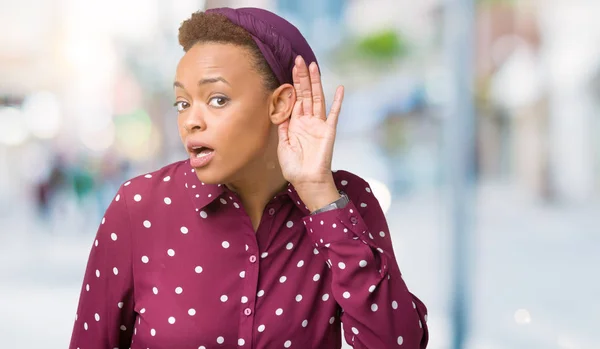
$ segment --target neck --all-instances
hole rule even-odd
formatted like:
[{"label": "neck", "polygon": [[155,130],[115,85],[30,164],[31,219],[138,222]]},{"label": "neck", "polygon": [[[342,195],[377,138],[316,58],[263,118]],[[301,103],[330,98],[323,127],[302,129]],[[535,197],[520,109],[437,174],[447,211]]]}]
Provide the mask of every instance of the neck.
[{"label": "neck", "polygon": [[286,187],[288,183],[283,176],[278,161],[263,159],[252,168],[245,171],[243,177],[225,184],[228,188],[236,193],[239,197],[243,205],[246,212],[250,217],[253,222],[255,229],[258,227],[258,223],[267,204],[275,195]]}]

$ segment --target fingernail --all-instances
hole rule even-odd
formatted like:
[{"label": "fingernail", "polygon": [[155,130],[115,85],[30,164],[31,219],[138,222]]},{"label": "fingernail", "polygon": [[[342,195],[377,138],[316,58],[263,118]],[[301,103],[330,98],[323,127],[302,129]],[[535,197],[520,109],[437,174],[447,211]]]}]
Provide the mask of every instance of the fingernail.
[{"label": "fingernail", "polygon": [[301,64],[303,60],[302,56],[300,55],[299,54],[296,58],[296,63]]}]

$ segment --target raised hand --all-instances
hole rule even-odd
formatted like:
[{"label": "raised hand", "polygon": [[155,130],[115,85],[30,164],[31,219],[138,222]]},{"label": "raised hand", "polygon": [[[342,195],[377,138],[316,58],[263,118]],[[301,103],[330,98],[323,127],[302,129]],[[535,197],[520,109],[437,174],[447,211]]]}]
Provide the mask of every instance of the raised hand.
[{"label": "raised hand", "polygon": [[336,90],[330,113],[326,115],[326,105],[319,70],[317,64],[313,62],[307,67],[302,57],[297,56],[293,70],[293,80],[296,93],[296,101],[290,118],[279,126],[279,134],[278,157],[284,177],[296,187],[303,186],[310,186],[316,183],[331,183],[331,164],[337,124],[345,89],[340,85]]}]

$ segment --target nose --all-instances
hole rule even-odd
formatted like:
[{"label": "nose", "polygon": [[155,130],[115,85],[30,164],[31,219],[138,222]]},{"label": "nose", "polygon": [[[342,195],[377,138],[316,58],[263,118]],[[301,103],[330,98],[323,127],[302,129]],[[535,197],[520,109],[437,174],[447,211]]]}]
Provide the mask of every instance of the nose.
[{"label": "nose", "polygon": [[206,129],[206,126],[203,114],[199,108],[195,108],[191,107],[189,112],[185,114],[183,122],[183,126],[187,132],[191,133]]}]

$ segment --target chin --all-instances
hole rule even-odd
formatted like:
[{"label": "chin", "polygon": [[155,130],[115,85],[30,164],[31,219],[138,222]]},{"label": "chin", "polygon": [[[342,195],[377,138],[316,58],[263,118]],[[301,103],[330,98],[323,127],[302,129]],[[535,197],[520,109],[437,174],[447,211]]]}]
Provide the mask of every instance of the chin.
[{"label": "chin", "polygon": [[195,168],[195,172],[199,180],[204,183],[213,185],[218,184],[228,184],[237,182],[244,179],[245,176],[248,172],[248,161],[240,161],[240,157],[231,161],[223,161],[223,158],[214,156],[216,157],[205,166]]},{"label": "chin", "polygon": [[227,184],[234,181],[235,176],[241,172],[233,167],[233,169],[228,166],[225,168],[219,166],[218,162],[212,162],[207,166],[203,167],[195,168],[195,172],[198,179],[202,182],[206,184],[214,185],[219,184]]},{"label": "chin", "polygon": [[212,185],[217,184],[223,184],[226,182],[226,178],[223,174],[218,171],[211,170],[206,168],[196,168],[195,171],[196,175],[201,182]]}]

